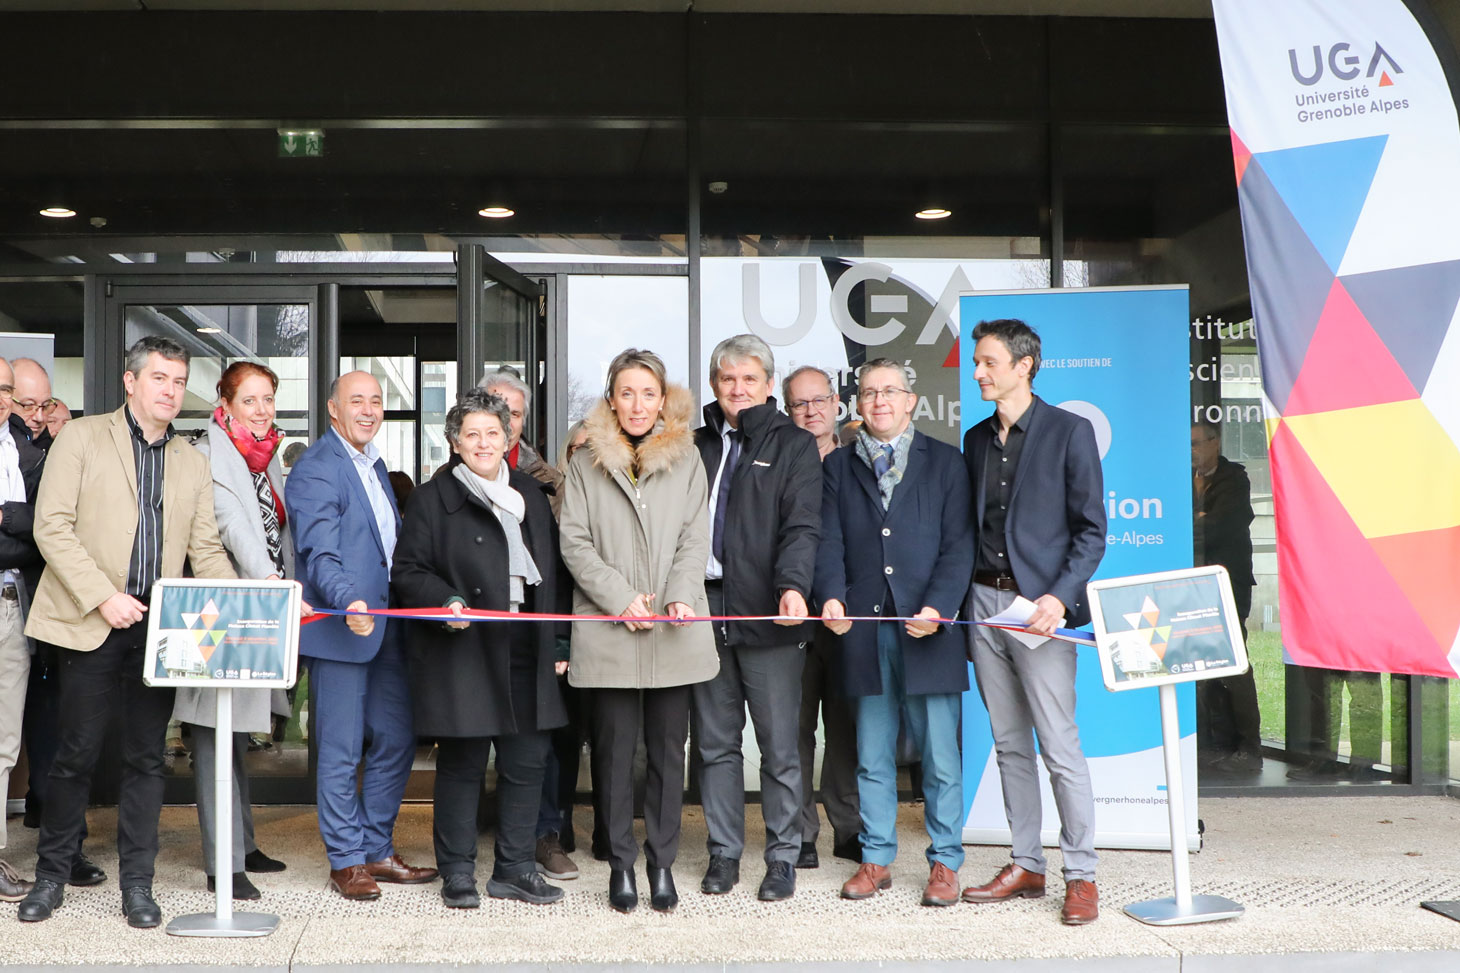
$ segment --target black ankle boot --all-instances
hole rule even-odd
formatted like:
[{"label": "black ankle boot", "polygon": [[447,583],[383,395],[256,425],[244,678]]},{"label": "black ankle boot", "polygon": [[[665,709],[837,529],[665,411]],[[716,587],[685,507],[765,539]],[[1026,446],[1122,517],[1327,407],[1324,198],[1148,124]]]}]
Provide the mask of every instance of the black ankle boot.
[{"label": "black ankle boot", "polygon": [[670,912],[674,910],[679,901],[672,874],[671,869],[652,866],[647,866],[647,874],[651,896],[651,905],[654,910],[662,912]]},{"label": "black ankle boot", "polygon": [[617,911],[627,913],[632,911],[636,908],[638,901],[635,878],[633,871],[614,868],[611,872],[609,887],[609,899],[611,907]]}]

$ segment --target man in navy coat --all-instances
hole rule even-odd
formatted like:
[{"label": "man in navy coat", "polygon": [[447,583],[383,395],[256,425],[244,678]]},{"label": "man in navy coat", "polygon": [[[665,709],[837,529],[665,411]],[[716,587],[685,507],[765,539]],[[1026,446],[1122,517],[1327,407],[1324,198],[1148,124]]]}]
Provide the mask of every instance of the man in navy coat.
[{"label": "man in navy coat", "polygon": [[[321,620],[301,629],[300,650],[309,667],[317,761],[318,820],[331,867],[330,886],[349,900],[379,899],[378,881],[413,884],[434,880],[437,870],[407,866],[393,848],[393,829],[411,769],[415,746],[411,700],[398,621],[378,625],[374,616],[360,615]],[[385,417],[380,385],[369,373],[357,371],[339,377],[332,386],[328,407],[332,427],[296,462],[286,482],[285,501],[296,552],[296,570],[306,601],[314,606],[355,611],[388,607],[390,564],[401,520],[382,459],[372,441]],[[357,769],[364,758],[363,779],[357,793]]]},{"label": "man in navy coat", "polygon": [[[1041,359],[1040,337],[1021,320],[982,322],[973,330],[975,374],[984,401],[997,404],[993,415],[971,427],[963,443],[972,491],[976,558],[968,615],[977,620],[1003,612],[1020,594],[1036,605],[1027,627],[1032,634],[1049,636],[1061,625],[1082,625],[1091,618],[1084,590],[1104,554],[1106,529],[1100,456],[1090,421],[1045,403],[1031,392]],[[988,711],[1012,839],[1012,861],[989,883],[963,890],[964,902],[986,902],[1045,894],[1041,796],[1034,737],[1049,771],[1061,823],[1060,842],[1066,891],[1061,921],[1073,925],[1094,921],[1099,911],[1095,882],[1094,805],[1089,773],[1075,721],[1076,648],[1072,643],[1049,638],[1032,648],[1002,630],[971,625],[967,639],[980,692]]]},{"label": "man in navy coat", "polygon": [[[822,529],[814,589],[825,625],[840,637],[846,695],[856,699],[858,787],[862,821],[862,865],[840,891],[848,899],[867,898],[891,886],[889,867],[897,853],[897,785],[896,748],[901,713],[922,759],[925,825],[931,842],[925,854],[931,870],[921,903],[944,907],[957,903],[963,809],[959,726],[962,692],[969,687],[962,634],[937,620],[955,618],[966,596],[973,560],[969,482],[958,451],[913,429],[910,420],[917,401],[904,368],[892,359],[875,359],[860,368],[858,400],[864,423],[854,443],[825,458]],[[905,622],[846,622],[846,616],[911,617]]]}]

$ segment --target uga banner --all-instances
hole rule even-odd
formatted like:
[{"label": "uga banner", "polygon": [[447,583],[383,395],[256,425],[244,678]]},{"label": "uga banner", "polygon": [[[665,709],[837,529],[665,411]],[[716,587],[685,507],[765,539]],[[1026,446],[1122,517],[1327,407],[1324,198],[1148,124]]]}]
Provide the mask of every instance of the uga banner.
[{"label": "uga banner", "polygon": [[[961,297],[962,420],[965,430],[993,414],[994,405],[982,401],[970,362],[974,348],[970,335],[979,320],[1023,319],[1041,335],[1043,362],[1034,381],[1034,390],[1046,403],[1086,417],[1093,425],[1101,458],[1107,521],[1106,551],[1095,578],[1113,578],[1192,566],[1188,289],[1183,287],[1092,288],[974,294]],[[1106,690],[1096,650],[1080,648],[1076,676],[1076,718],[1092,777],[1097,847],[1167,849],[1171,843],[1158,693],[1112,693]],[[1008,844],[1010,839],[989,718],[976,689],[963,695],[964,842]],[[1186,800],[1188,848],[1198,850],[1194,688],[1178,687],[1178,708]],[[1060,825],[1046,767],[1040,762],[1044,844],[1057,844]]]},{"label": "uga banner", "polygon": [[1333,668],[1455,677],[1460,657],[1460,450],[1460,326],[1460,125],[1440,57],[1416,14],[1400,0],[1214,0],[1263,381],[1275,507],[1283,640],[1289,662]]}]

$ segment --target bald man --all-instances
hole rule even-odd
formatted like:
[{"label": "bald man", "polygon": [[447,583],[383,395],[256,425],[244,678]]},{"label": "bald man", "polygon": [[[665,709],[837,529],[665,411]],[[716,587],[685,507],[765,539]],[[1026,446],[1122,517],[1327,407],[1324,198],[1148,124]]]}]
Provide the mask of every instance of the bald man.
[{"label": "bald man", "polygon": [[12,411],[23,421],[29,432],[29,437],[42,452],[49,448],[52,436],[47,426],[47,418],[55,407],[50,379],[44,367],[31,358],[16,358],[11,364],[13,371],[14,398]]},{"label": "bald man", "polygon": [[[319,620],[300,631],[300,654],[308,665],[317,757],[318,822],[330,863],[330,887],[349,901],[380,898],[379,882],[414,884],[435,880],[437,870],[408,866],[393,847],[393,830],[411,768],[415,744],[411,700],[398,622],[378,621],[367,614]],[[285,484],[285,504],[294,542],[296,573],[310,605],[354,611],[388,608],[389,575],[400,519],[385,465],[373,441],[385,419],[381,385],[368,372],[356,371],[340,376],[332,385],[328,406],[332,427],[296,462]],[[357,790],[357,773],[363,759],[365,772]]]}]

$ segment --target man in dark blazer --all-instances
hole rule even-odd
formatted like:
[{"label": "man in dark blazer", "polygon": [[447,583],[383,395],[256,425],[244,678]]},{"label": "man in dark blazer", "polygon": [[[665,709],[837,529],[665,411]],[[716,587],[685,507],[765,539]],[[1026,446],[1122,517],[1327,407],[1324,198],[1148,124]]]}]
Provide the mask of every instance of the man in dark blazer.
[{"label": "man in dark blazer", "polygon": [[[862,864],[841,890],[843,898],[864,899],[892,886],[889,868],[897,853],[897,740],[901,715],[922,758],[925,826],[931,840],[926,855],[931,870],[921,903],[945,907],[958,902],[957,871],[964,859],[961,838],[963,807],[959,730],[962,692],[969,686],[962,634],[938,621],[955,619],[966,595],[973,564],[968,474],[956,450],[913,429],[910,421],[917,400],[902,364],[878,358],[860,368],[858,398],[864,424],[852,446],[832,452],[824,461],[822,529],[814,589],[826,626],[839,636],[846,695],[856,698],[858,788],[862,823]],[[911,617],[908,622],[848,622],[847,616]]]},{"label": "man in dark blazer", "polygon": [[[1005,610],[1020,594],[1036,605],[1027,627],[1031,634],[1049,636],[1062,624],[1081,625],[1090,620],[1084,589],[1104,554],[1106,529],[1100,459],[1093,429],[1088,420],[1045,403],[1031,391],[1041,360],[1040,337],[1021,320],[982,321],[973,331],[975,373],[983,400],[997,405],[994,414],[970,428],[963,443],[972,492],[976,560],[969,600],[969,617],[980,620]],[[989,715],[1012,838],[1012,860],[991,882],[963,890],[963,901],[980,902],[1044,895],[1046,866],[1041,839],[1042,808],[1034,736],[1048,768],[1062,824],[1060,837],[1066,893],[1061,921],[1076,926],[1098,917],[1093,794],[1075,720],[1076,647],[1071,643],[1049,638],[1031,649],[1006,631],[971,625],[967,641],[979,689]]]},{"label": "man in dark blazer", "polygon": [[[300,651],[309,667],[314,742],[317,747],[317,799],[320,830],[330,860],[330,886],[348,900],[378,899],[378,881],[412,884],[435,880],[436,869],[409,867],[394,850],[393,829],[413,762],[415,743],[410,692],[399,623],[377,624],[372,615],[327,618],[301,630]],[[295,546],[295,562],[305,601],[315,606],[356,611],[388,607],[390,564],[401,521],[383,462],[372,441],[384,418],[381,387],[370,373],[354,371],[336,379],[328,403],[332,427],[296,462],[285,484],[285,504]],[[363,779],[357,792],[357,770],[364,759]]]}]

